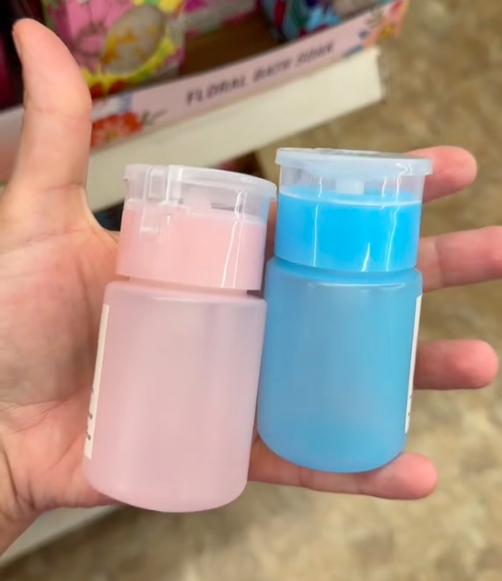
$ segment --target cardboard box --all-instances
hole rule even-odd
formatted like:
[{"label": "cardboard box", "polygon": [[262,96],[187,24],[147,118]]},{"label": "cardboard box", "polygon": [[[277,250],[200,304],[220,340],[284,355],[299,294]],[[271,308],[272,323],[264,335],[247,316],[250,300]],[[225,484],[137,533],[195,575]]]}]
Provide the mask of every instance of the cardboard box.
[{"label": "cardboard box", "polygon": [[203,73],[182,78],[169,83],[122,94],[97,101],[95,105],[92,143],[93,147],[105,145],[116,139],[199,114],[206,110],[218,107],[296,76],[305,74],[329,62],[343,58],[398,33],[405,10],[396,13],[395,7],[404,8],[403,0],[395,0],[383,8],[363,14],[341,25],[284,45],[252,58],[245,59],[236,63]]},{"label": "cardboard box", "polygon": [[[97,100],[93,112],[92,147],[109,146],[118,141],[155,128],[200,115],[209,110],[223,107],[233,102],[312,72],[319,68],[369,47],[397,33],[401,26],[404,9],[399,12],[399,17],[394,9],[395,5],[403,6],[402,0],[395,0],[377,12],[372,11],[363,14],[341,25],[281,46],[255,56],[205,72],[188,76],[155,86],[147,87]],[[0,180],[6,180],[10,173],[18,145],[23,113],[20,107],[0,113]]]}]

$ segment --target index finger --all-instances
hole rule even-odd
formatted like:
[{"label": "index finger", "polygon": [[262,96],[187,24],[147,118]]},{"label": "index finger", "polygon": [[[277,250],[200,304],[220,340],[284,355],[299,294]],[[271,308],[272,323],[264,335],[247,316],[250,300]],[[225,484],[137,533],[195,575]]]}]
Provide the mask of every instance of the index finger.
[{"label": "index finger", "polygon": [[433,174],[426,179],[424,194],[424,202],[429,202],[439,198],[454,194],[472,184],[477,174],[477,164],[475,159],[469,152],[462,148],[450,146],[439,146],[426,149],[417,150],[410,152],[410,155],[431,158],[433,166]]}]

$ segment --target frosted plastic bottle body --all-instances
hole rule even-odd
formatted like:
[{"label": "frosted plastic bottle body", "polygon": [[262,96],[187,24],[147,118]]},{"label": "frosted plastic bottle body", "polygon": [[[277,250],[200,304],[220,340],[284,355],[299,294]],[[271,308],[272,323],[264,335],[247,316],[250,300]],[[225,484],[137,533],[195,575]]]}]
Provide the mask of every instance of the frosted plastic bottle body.
[{"label": "frosted plastic bottle body", "polygon": [[417,328],[422,289],[421,274],[413,269],[394,273],[372,274],[357,273],[347,274],[302,267],[274,258],[268,263],[265,286],[265,296],[268,306],[268,313],[258,412],[258,430],[266,445],[278,455],[296,464],[318,470],[333,472],[358,472],[370,470],[388,463],[404,449],[411,399]]},{"label": "frosted plastic bottle body", "polygon": [[240,495],[246,485],[255,409],[266,312],[265,301],[243,294],[190,292],[132,282],[115,282],[107,287],[103,310],[101,351],[98,355],[97,385],[94,394],[85,453],[84,470],[89,483],[106,495],[135,506],[167,512],[186,512],[203,510],[226,504]]},{"label": "frosted plastic bottle body", "polygon": [[209,510],[231,502],[243,492],[248,477],[266,312],[266,302],[247,293],[261,289],[269,205],[276,192],[275,185],[262,179],[219,170],[184,167],[135,165],[126,167],[127,184],[116,270],[125,280],[108,285],[105,292],[94,382],[92,391],[83,464],[84,475],[92,487],[111,498],[130,505],[163,512],[187,512]]},{"label": "frosted plastic bottle body", "polygon": [[381,467],[397,456],[405,446],[412,393],[414,367],[422,288],[421,275],[416,271],[424,181],[432,170],[431,161],[424,158],[369,152],[285,148],[278,150],[276,160],[281,168],[273,259],[267,265],[265,284],[267,319],[258,401],[257,430],[264,442],[278,455],[303,467],[329,472],[357,473]]}]

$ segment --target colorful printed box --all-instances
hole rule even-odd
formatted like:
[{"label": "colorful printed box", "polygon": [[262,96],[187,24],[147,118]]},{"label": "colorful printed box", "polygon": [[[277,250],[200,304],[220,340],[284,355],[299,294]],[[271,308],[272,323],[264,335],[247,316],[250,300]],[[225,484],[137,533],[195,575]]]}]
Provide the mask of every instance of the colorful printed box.
[{"label": "colorful printed box", "polygon": [[183,0],[43,0],[47,23],[65,42],[80,65],[94,97],[116,92],[154,77],[175,74],[183,58],[184,50],[184,31]]},{"label": "colorful printed box", "polygon": [[397,3],[390,0],[261,0],[261,4],[266,16],[278,34],[288,40],[292,40],[323,29],[337,25],[346,20],[354,17],[361,13],[370,9],[377,9],[391,3],[393,8],[396,13],[396,17],[401,18],[401,12],[406,8],[406,0]]},{"label": "colorful printed box", "polygon": [[[149,87],[144,87],[95,101],[93,115],[92,147],[96,148],[126,139],[145,131],[199,115],[210,109],[221,108],[230,103],[289,81],[372,46],[397,34],[401,27],[407,2],[395,0],[382,8],[364,13],[340,25],[289,43],[247,59],[203,73],[196,74]],[[0,181],[8,179],[13,166],[22,126],[23,110],[19,107],[0,113]]]},{"label": "colorful printed box", "polygon": [[342,24],[319,33],[234,64],[204,73],[186,77],[167,84],[123,94],[98,101],[95,105],[92,140],[92,147],[99,147],[119,138],[124,138],[160,125],[164,125],[197,115],[206,110],[222,106],[250,94],[287,81],[298,75],[305,74],[310,70],[349,56],[361,50],[373,46],[398,34],[401,28],[409,0],[395,0],[380,8],[366,12]]},{"label": "colorful printed box", "polygon": [[192,36],[216,30],[223,26],[230,25],[238,21],[255,12],[257,8],[257,4],[256,0],[186,0],[185,8],[186,30],[188,36]]}]

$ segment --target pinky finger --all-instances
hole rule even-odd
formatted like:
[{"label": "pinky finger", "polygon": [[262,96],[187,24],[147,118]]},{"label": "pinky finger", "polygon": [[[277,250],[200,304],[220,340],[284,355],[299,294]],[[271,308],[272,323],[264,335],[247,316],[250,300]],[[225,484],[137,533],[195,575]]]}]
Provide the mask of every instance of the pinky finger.
[{"label": "pinky finger", "polygon": [[275,455],[261,440],[257,439],[253,448],[249,478],[254,481],[306,488],[316,491],[360,495],[399,500],[412,500],[419,499],[429,496],[435,489],[437,482],[437,475],[435,467],[430,460],[418,454],[410,453],[404,453],[387,465],[379,469],[369,472],[354,474],[343,474],[320,472],[303,468],[293,464]]}]

